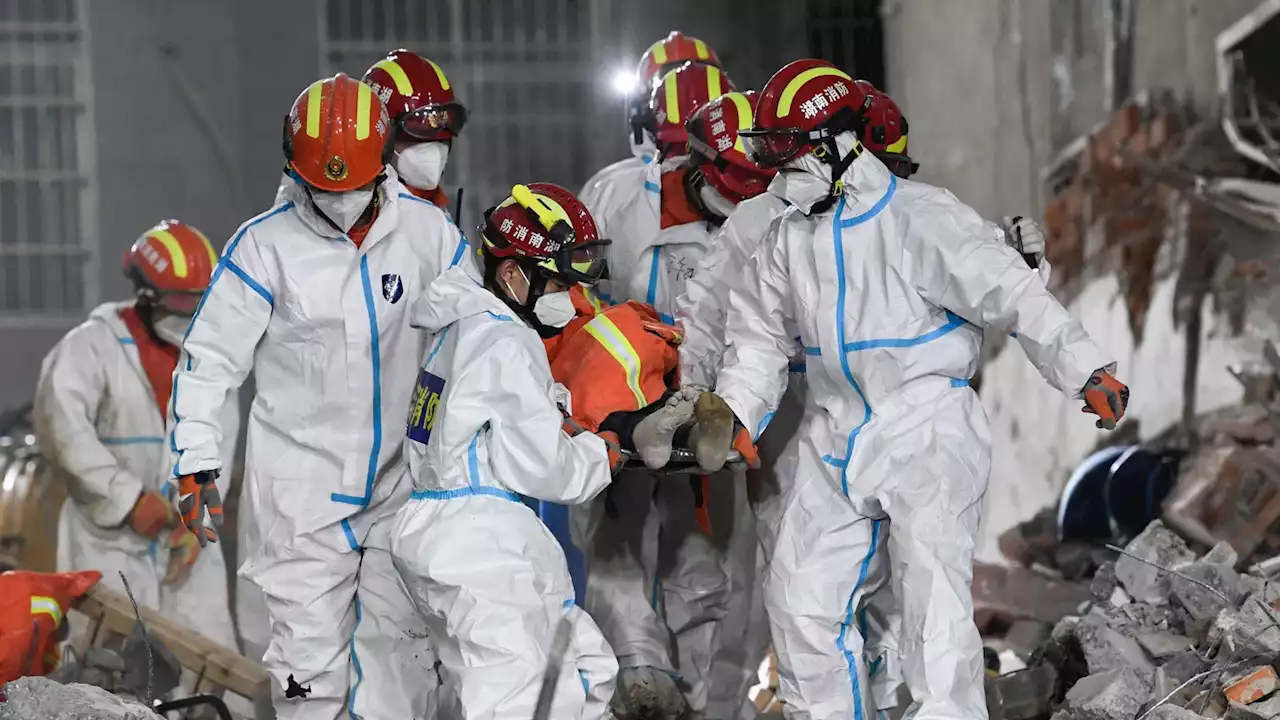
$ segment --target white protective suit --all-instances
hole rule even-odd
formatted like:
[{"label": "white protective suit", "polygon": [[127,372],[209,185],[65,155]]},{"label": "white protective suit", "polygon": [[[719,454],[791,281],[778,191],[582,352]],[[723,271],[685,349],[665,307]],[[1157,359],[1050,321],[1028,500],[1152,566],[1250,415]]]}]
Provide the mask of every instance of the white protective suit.
[{"label": "white protective suit", "polygon": [[[797,440],[794,498],[806,507],[783,514],[765,592],[780,669],[780,695],[791,718],[864,718],[872,714],[868,665],[863,656],[865,603],[891,570],[901,609],[899,648],[903,675],[914,699],[909,717],[985,719],[981,640],[972,620],[971,576],[974,536],[989,469],[989,435],[983,410],[967,382],[976,367],[984,325],[1015,331],[1028,356],[1054,388],[1077,397],[1093,371],[1112,364],[1013,250],[993,239],[991,227],[946,191],[894,177],[873,154],[863,152],[843,175],[844,193],[832,210],[811,216],[789,209],[766,237],[741,289],[732,289],[726,336],[728,347],[716,388],[746,427],[755,428],[780,403],[792,354],[804,349],[810,403]],[[830,501],[834,491],[848,498],[851,514]]]},{"label": "white protective suit", "polygon": [[[729,580],[723,565],[727,536],[715,543],[698,529],[690,476],[669,476],[630,468],[622,473],[607,494],[590,506],[574,509],[574,535],[588,562],[586,609],[600,626],[624,668],[650,666],[680,678],[691,710],[704,711],[709,691],[707,681],[719,623],[727,613]],[[719,230],[707,222],[694,222],[661,230],[660,186],[662,173],[678,167],[686,158],[678,157],[644,168],[641,190],[598,215],[592,210],[602,236],[613,240],[607,250],[610,278],[602,292],[613,301],[637,300],[654,306],[665,322],[673,322],[677,299]],[[728,471],[715,477],[716,495],[729,505],[736,484]],[[726,533],[741,521],[720,523]]]},{"label": "white protective suit", "polygon": [[[33,414],[40,448],[69,493],[58,518],[58,571],[99,570],[105,585],[121,593],[125,591],[118,573],[123,572],[137,601],[229,648],[237,645],[230,614],[226,568],[221,546],[207,546],[200,552],[186,579],[173,586],[164,584],[168,555],[166,530],[151,541],[132,532],[126,520],[140,492],[167,492],[170,465],[165,438],[165,420],[139,358],[136,342],[119,313],[134,301],[102,304],[86,320],[66,335],[43,360]],[[224,441],[212,447],[216,457],[231,466],[239,420],[234,397],[212,409],[228,429]],[[229,489],[230,475],[216,483],[223,493]]]},{"label": "white protective suit", "polygon": [[437,642],[445,681],[461,702],[460,712],[442,711],[442,716],[472,720],[525,720],[532,716],[559,623],[571,623],[571,644],[563,662],[550,718],[606,718],[618,665],[612,651],[591,619],[576,605],[564,551],[524,498],[569,504],[589,502],[611,482],[608,454],[604,441],[592,434],[566,435],[557,399],[565,390],[553,383],[544,345],[538,335],[480,282],[477,273],[463,264],[440,277],[414,305],[415,322],[436,334],[414,389],[399,405],[408,408],[406,451],[415,492],[394,519],[392,549],[395,563]]},{"label": "white protective suit", "polygon": [[438,274],[464,257],[467,242],[439,208],[406,192],[390,168],[379,186],[380,211],[359,248],[321,218],[301,184],[284,189],[286,201],[243,225],[231,239],[188,333],[172,396],[174,475],[221,467],[215,449],[224,432],[211,412],[254,371],[257,391],[250,411],[246,455],[246,498],[255,521],[240,573],[263,589],[272,623],[272,640],[263,662],[274,679],[279,718],[332,718],[346,712],[369,719],[431,716],[435,686],[434,659],[424,626],[391,562],[389,529],[392,516],[408,496],[399,431],[426,337],[410,325],[410,303]]},{"label": "white protective suit", "polygon": [[599,171],[586,182],[577,196],[590,211],[593,219],[602,218],[616,213],[619,207],[643,193],[646,176],[646,169],[653,161],[651,154],[629,158],[612,163]]}]

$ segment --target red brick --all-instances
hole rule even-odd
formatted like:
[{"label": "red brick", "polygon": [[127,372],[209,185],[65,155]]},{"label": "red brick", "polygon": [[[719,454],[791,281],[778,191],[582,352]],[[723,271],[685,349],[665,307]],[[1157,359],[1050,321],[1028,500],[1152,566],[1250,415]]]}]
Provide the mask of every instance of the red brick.
[{"label": "red brick", "polygon": [[1280,688],[1280,678],[1271,666],[1264,666],[1254,671],[1248,675],[1228,685],[1222,690],[1228,699],[1237,703],[1247,705],[1259,701]]}]

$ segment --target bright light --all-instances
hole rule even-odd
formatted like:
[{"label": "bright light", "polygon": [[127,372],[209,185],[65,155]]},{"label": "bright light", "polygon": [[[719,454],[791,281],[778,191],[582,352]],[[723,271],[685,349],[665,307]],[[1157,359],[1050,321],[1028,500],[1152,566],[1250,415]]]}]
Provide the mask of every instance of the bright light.
[{"label": "bright light", "polygon": [[633,71],[619,69],[615,72],[612,81],[613,88],[618,94],[626,96],[631,94],[635,89],[637,85],[637,80]]}]

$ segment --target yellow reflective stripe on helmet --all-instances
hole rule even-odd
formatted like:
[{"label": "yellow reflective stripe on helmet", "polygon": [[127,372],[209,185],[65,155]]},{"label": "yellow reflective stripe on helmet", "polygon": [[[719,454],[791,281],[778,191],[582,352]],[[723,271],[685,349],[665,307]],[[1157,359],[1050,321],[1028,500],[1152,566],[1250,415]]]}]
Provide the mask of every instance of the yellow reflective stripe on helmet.
[{"label": "yellow reflective stripe on helmet", "polygon": [[314,138],[319,138],[321,121],[320,112],[323,90],[323,81],[317,81],[308,89],[308,98],[306,108],[306,132],[309,137]]},{"label": "yellow reflective stripe on helmet", "polygon": [[637,409],[647,406],[648,402],[640,386],[640,370],[641,362],[637,352],[617,326],[606,315],[598,315],[585,325],[584,329],[604,347],[624,369],[628,386],[637,401]]},{"label": "yellow reflective stripe on helmet", "polygon": [[[753,122],[752,110],[748,99],[742,92],[731,92],[725,95],[734,103],[737,113],[739,134],[742,130],[751,129]],[[737,134],[734,147],[740,152],[746,154],[746,150],[741,135]]]},{"label": "yellow reflective stripe on helmet", "polygon": [[650,51],[656,65],[661,66],[667,64],[667,55],[664,41],[655,42],[650,48]]},{"label": "yellow reflective stripe on helmet", "polygon": [[359,81],[357,95],[357,112],[355,134],[356,140],[364,140],[368,138],[370,133],[370,112],[373,95],[372,90],[367,84]]},{"label": "yellow reflective stripe on helmet", "polygon": [[694,39],[693,41],[697,57],[702,60],[706,60],[709,59],[709,52],[704,42],[700,40]]},{"label": "yellow reflective stripe on helmet", "polygon": [[907,135],[904,134],[898,141],[886,147],[886,152],[897,153],[901,153],[906,151],[908,140]]},{"label": "yellow reflective stripe on helmet", "polygon": [[149,232],[147,236],[161,243],[168,251],[175,276],[179,278],[185,278],[188,274],[188,265],[186,256],[178,240],[167,230],[156,229]]},{"label": "yellow reflective stripe on helmet", "polygon": [[852,82],[852,78],[847,74],[839,69],[828,67],[816,67],[805,71],[798,75],[789,83],[781,94],[777,110],[777,117],[782,118],[789,114],[796,94],[808,82],[819,77],[834,76]]},{"label": "yellow reflective stripe on helmet", "polygon": [[722,85],[722,76],[720,70],[714,67],[707,67],[707,74],[708,98],[710,100],[717,98],[723,94]]},{"label": "yellow reflective stripe on helmet", "polygon": [[443,90],[450,90],[450,84],[443,70],[434,62],[428,59],[427,62],[432,67],[436,74],[439,82]]},{"label": "yellow reflective stripe on helmet", "polygon": [[31,596],[30,601],[30,611],[32,615],[47,614],[53,619],[55,626],[60,625],[62,620],[62,610],[55,598],[47,596]]},{"label": "yellow reflective stripe on helmet", "polygon": [[668,122],[675,124],[681,124],[678,91],[678,86],[676,76],[677,73],[673,71],[667,74],[664,81],[665,102]]},{"label": "yellow reflective stripe on helmet", "polygon": [[556,222],[562,220],[572,225],[568,213],[557,202],[547,196],[533,193],[527,186],[519,184],[512,187],[512,198],[524,207],[533,211],[537,216],[540,223],[549,231]]},{"label": "yellow reflective stripe on helmet", "polygon": [[209,255],[211,266],[211,268],[217,265],[218,260],[218,256],[210,241],[203,233],[194,227],[188,226],[188,227],[199,239],[205,247]]},{"label": "yellow reflective stripe on helmet", "polygon": [[385,71],[392,79],[395,85],[396,90],[400,95],[408,96],[413,94],[413,89],[412,84],[407,75],[397,62],[389,58],[387,58],[375,64],[374,68],[379,68]]}]

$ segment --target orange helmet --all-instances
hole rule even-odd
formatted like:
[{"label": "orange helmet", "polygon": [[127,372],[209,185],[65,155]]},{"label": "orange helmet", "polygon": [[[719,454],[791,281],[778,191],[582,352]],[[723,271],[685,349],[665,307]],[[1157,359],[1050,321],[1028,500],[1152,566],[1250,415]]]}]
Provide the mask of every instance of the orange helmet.
[{"label": "orange helmet", "polygon": [[174,313],[184,315],[193,314],[203,293],[208,288],[218,256],[207,237],[196,228],[177,220],[170,219],[161,222],[138,238],[125,254],[123,260],[123,274],[133,282],[137,296]]},{"label": "orange helmet", "polygon": [[456,98],[448,78],[439,66],[427,58],[404,49],[397,49],[368,69],[362,79],[370,86],[386,106],[389,115],[402,139],[417,141],[450,141],[459,135],[468,118],[468,111]]},{"label": "orange helmet", "polygon": [[715,66],[689,62],[664,75],[651,92],[648,109],[647,129],[664,155],[687,144],[687,133],[684,124],[697,110],[719,96],[735,89],[729,77]]},{"label": "orange helmet", "polygon": [[376,179],[389,161],[393,147],[391,128],[386,108],[369,86],[340,73],[331,78],[316,81],[296,99],[285,121],[283,146],[288,166],[307,184],[319,190],[337,192],[357,189]]},{"label": "orange helmet", "polygon": [[654,43],[642,55],[636,77],[645,91],[651,90],[655,81],[668,71],[688,62],[704,63],[717,67],[722,66],[715,52],[699,39],[688,36],[673,30],[667,37]]}]

